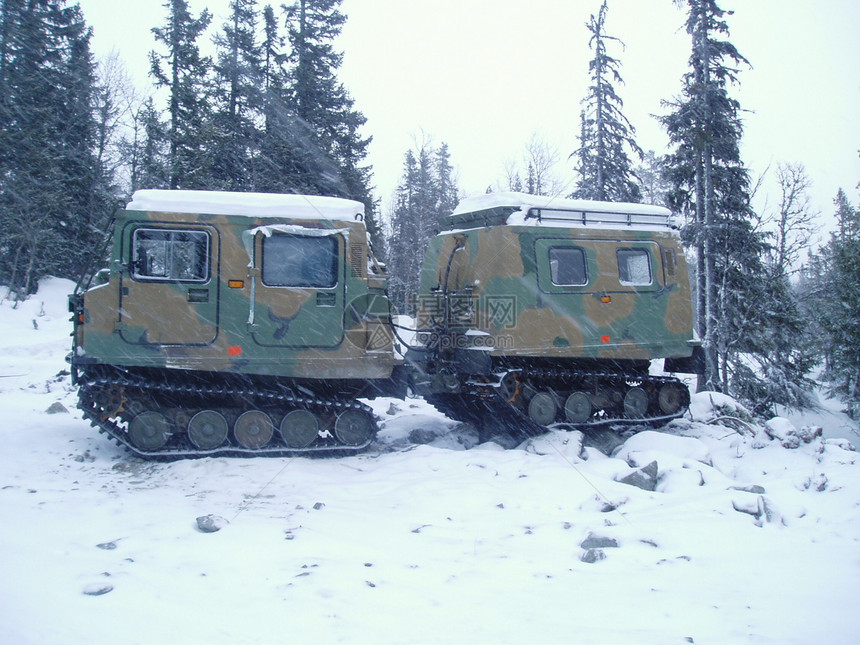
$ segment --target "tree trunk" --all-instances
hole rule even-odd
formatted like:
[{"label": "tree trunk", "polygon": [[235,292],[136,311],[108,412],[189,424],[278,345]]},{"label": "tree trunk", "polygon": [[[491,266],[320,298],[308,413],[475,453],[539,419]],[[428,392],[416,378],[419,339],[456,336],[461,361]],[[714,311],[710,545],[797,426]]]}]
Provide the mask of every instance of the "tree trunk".
[{"label": "tree trunk", "polygon": [[706,288],[705,301],[706,333],[704,341],[706,364],[706,386],[713,391],[721,391],[719,384],[719,369],[718,344],[721,340],[718,328],[718,293],[715,260],[715,213],[712,158],[712,148],[710,143],[705,143],[704,171],[705,209],[705,284]]},{"label": "tree trunk", "polygon": [[36,248],[37,244],[35,242],[31,245],[30,256],[24,278],[24,283],[22,289],[16,294],[16,301],[24,300],[29,292],[29,287],[32,277],[32,273],[36,252]]},{"label": "tree trunk", "polygon": [[23,243],[20,245],[18,245],[15,251],[15,256],[12,267],[12,271],[8,287],[6,298],[8,299],[13,292],[17,277],[18,265],[21,250]]}]

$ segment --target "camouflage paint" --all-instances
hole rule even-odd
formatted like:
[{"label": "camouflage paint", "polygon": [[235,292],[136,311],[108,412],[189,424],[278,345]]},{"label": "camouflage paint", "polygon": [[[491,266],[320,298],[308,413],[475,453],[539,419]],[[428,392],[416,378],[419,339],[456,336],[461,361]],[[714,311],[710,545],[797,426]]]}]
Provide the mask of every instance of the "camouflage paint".
[{"label": "camouflage paint", "polygon": [[[102,364],[321,379],[382,379],[390,377],[396,362],[390,334],[378,332],[382,326],[387,330],[388,302],[385,296],[386,276],[368,269],[369,251],[364,222],[319,218],[266,217],[123,210],[117,215],[108,282],[86,291],[83,298],[83,321],[76,324],[76,364]],[[289,287],[267,287],[261,281],[262,233],[255,234],[252,258],[243,244],[243,233],[258,227],[281,225],[304,227],[314,234],[331,233],[337,241],[337,283],[331,288]],[[131,262],[133,235],[140,229],[198,231],[208,234],[209,277],[204,281],[148,280],[136,278]]]},{"label": "camouflage paint", "polygon": [[[495,356],[615,359],[649,359],[691,356],[693,349],[693,324],[690,289],[686,263],[677,232],[666,227],[661,229],[546,226],[515,226],[504,224],[508,211],[485,216],[489,226],[441,233],[431,243],[423,269],[417,315],[420,329],[429,330],[445,326],[445,298],[447,278],[447,323],[463,347],[479,342]],[[550,278],[549,248],[582,248],[588,269],[588,283],[581,286],[555,285]],[[637,249],[648,254],[652,283],[638,286],[620,283],[617,249]]]}]

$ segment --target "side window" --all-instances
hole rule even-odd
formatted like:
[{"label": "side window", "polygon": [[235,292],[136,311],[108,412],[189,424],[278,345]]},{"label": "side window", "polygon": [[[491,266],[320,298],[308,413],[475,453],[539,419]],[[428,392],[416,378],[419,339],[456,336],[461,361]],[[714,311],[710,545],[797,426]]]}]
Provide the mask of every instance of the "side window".
[{"label": "side window", "polygon": [[316,237],[308,237],[278,234],[268,237],[264,237],[262,247],[262,283],[267,286],[285,287],[330,288],[337,284],[337,240],[334,236]]},{"label": "side window", "polygon": [[553,284],[561,286],[582,286],[588,284],[585,254],[582,249],[573,247],[554,247],[549,249],[549,256],[551,279]]},{"label": "side window", "polygon": [[623,286],[643,286],[652,284],[652,278],[650,256],[649,252],[644,249],[631,249],[617,249],[618,269],[619,280]]},{"label": "side window", "polygon": [[133,234],[132,274],[135,279],[146,280],[197,282],[206,282],[209,278],[209,234],[204,231],[157,229],[136,229]]}]

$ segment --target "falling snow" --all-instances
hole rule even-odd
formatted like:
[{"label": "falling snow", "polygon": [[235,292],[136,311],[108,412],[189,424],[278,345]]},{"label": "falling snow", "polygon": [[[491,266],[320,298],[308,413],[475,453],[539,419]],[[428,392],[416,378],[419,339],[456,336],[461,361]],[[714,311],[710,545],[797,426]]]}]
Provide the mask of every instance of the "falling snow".
[{"label": "falling snow", "polygon": [[5,421],[0,431],[6,457],[0,464],[0,571],[0,629],[8,643],[261,643],[265,642],[452,643],[855,643],[860,628],[855,600],[860,596],[860,465],[851,444],[857,429],[836,413],[822,413],[803,426],[795,418],[738,424],[742,409],[726,396],[697,394],[690,415],[664,428],[626,436],[616,448],[578,432],[553,431],[506,450],[495,443],[477,444],[477,432],[440,415],[420,399],[373,401],[382,429],[370,450],[353,458],[206,459],[154,464],[136,459],[107,441],[80,418],[63,358],[70,344],[65,296],[72,287],[68,281],[45,280],[38,294],[14,308],[9,300],[0,304],[0,393]]}]

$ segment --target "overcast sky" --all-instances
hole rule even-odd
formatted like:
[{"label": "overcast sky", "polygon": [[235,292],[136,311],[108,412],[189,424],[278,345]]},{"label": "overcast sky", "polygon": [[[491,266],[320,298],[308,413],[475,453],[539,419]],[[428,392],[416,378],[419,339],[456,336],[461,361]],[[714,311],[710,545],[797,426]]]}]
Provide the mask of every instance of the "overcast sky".
[{"label": "overcast sky", "polygon": [[[600,8],[598,0],[346,0],[340,6],[349,19],[337,44],[345,59],[339,76],[368,120],[363,134],[374,137],[369,154],[378,194],[386,205],[401,175],[403,154],[424,133],[436,143],[447,142],[464,191],[477,194],[504,178],[504,161],[517,159],[534,133],[559,151],[559,175],[572,182],[567,156],[576,148],[581,100],[587,89],[588,33],[583,23]],[[776,162],[802,162],[812,180],[814,205],[826,214],[833,212],[831,200],[842,186],[856,205],[860,173],[860,3],[856,0],[722,0],[719,5],[736,13],[728,17],[731,41],[753,66],[740,72],[740,85],[731,91],[746,111],[743,159],[755,177]],[[642,149],[666,153],[667,137],[653,115],[667,112],[660,101],[678,96],[691,45],[683,27],[686,14],[671,0],[610,0],[606,31],[627,44],[609,49],[621,62],[625,85],[617,88]],[[79,0],[87,21],[94,29],[93,48],[98,57],[115,47],[140,86],[148,83],[147,52],[155,46],[150,28],[161,25],[167,15],[162,0]],[[189,0],[195,16],[206,6],[215,15],[206,44],[226,18],[229,0]],[[777,204],[771,184],[769,204]]]}]

